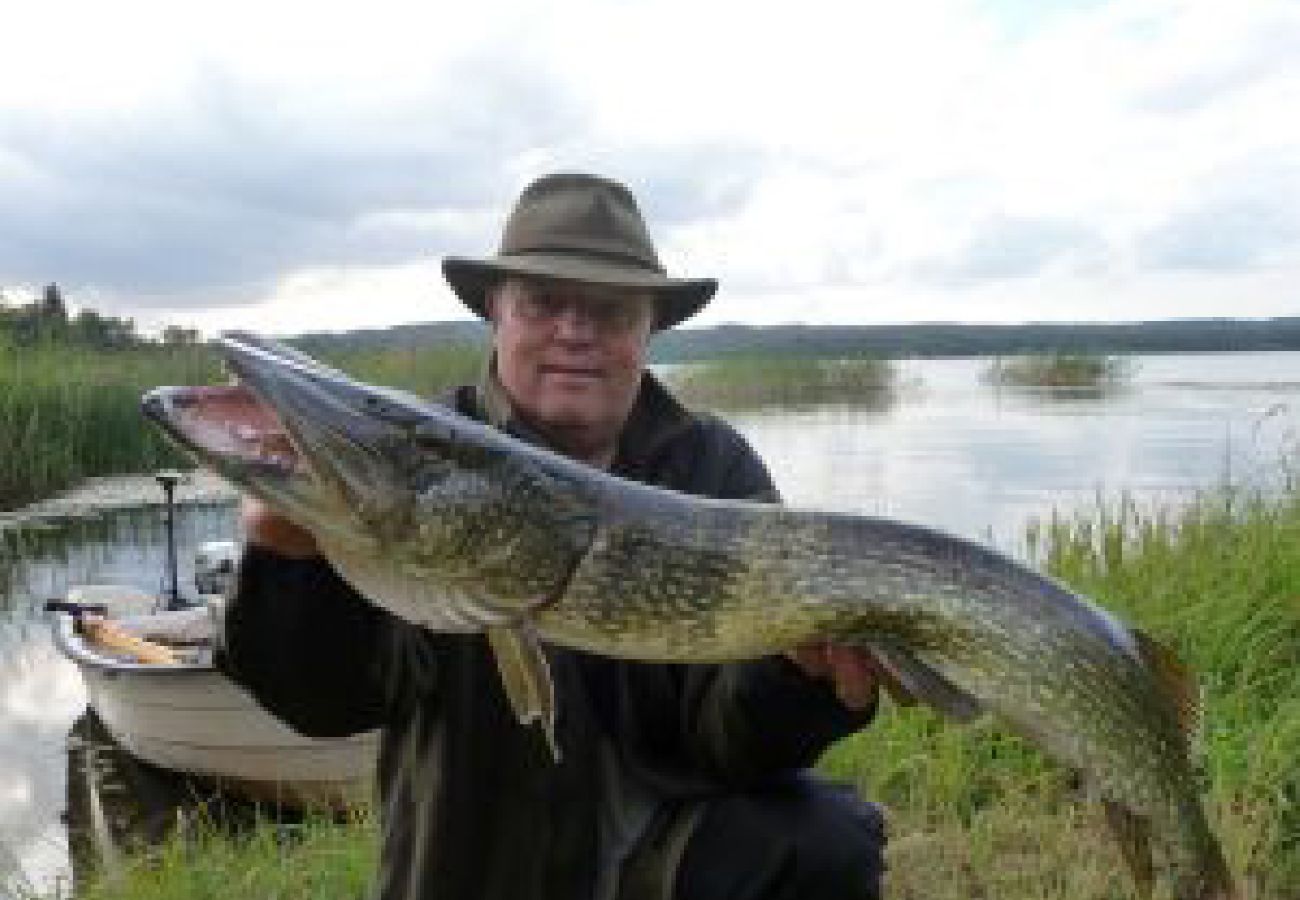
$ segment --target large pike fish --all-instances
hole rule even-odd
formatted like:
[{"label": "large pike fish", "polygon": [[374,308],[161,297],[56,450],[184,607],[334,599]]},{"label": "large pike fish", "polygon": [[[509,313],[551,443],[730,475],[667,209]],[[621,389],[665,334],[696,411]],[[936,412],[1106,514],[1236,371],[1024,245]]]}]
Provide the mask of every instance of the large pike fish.
[{"label": "large pike fish", "polygon": [[652,661],[713,662],[759,657],[822,638],[868,647],[910,694],[963,721],[990,712],[1057,759],[1079,770],[1099,795],[1141,892],[1148,895],[1156,878],[1151,845],[1157,845],[1176,900],[1223,900],[1235,896],[1220,848],[1206,822],[1189,756],[1198,703],[1195,683],[1167,651],[1061,585],[988,548],[922,527],[881,518],[811,512],[753,503],[711,501],[621,480],[399,391],[362,384],[284,345],[235,333],[218,344],[238,385],[159,388],[145,396],[144,411],[194,457],[313,532],[324,555],[363,595],[402,618],[438,630],[483,631],[496,654],[507,695],[523,721],[540,720],[552,741],[555,700],[541,641],[609,656]]}]

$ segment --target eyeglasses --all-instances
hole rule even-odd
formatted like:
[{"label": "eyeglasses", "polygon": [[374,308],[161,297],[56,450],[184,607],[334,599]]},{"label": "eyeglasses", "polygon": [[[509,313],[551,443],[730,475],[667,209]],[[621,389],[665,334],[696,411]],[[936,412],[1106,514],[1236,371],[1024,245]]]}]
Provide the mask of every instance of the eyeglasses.
[{"label": "eyeglasses", "polygon": [[516,312],[521,318],[534,323],[555,323],[571,308],[579,318],[590,323],[601,333],[612,335],[625,334],[651,320],[654,314],[654,299],[650,292],[614,288],[604,289],[594,288],[590,293],[570,285],[538,283],[518,284],[508,292],[513,299]]}]

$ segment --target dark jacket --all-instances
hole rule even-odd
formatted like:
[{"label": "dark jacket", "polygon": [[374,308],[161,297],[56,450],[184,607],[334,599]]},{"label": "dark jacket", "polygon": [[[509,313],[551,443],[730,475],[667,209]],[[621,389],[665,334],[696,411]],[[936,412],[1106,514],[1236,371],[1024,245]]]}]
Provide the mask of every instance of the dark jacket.
[{"label": "dark jacket", "polygon": [[[570,900],[591,897],[601,860],[598,820],[609,803],[610,781],[597,775],[613,758],[620,781],[634,795],[668,802],[745,789],[812,764],[827,744],[861,726],[869,716],[847,712],[825,683],[808,679],[782,657],[727,665],[650,664],[612,660],[558,647],[547,647],[558,700],[558,741],[565,755],[555,764],[539,729],[518,726],[506,701],[484,639],[477,635],[431,633],[370,606],[322,560],[287,560],[263,550],[248,549],[226,617],[219,666],[272,712],[308,736],[336,736],[383,728],[378,774],[383,840],[378,897],[453,900]],[[688,414],[648,375],[613,466],[614,474],[707,497],[776,499],[767,470],[738,433],[714,418]],[[449,399],[461,413],[492,421],[489,406],[473,388],[460,388]],[[518,424],[506,423],[509,431],[528,439]]]}]

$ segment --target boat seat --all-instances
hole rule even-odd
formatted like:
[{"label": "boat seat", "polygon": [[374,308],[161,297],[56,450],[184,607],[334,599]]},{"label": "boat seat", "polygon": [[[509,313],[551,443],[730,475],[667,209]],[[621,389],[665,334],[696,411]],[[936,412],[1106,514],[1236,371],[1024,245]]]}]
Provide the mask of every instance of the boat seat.
[{"label": "boat seat", "polygon": [[102,605],[107,609],[109,618],[147,615],[158,609],[160,602],[157,595],[133,586],[118,584],[88,584],[72,586],[67,593],[67,601],[81,605]]},{"label": "boat seat", "polygon": [[146,639],[174,646],[193,645],[210,643],[213,637],[214,627],[212,611],[206,607],[194,607],[188,609],[122,617],[115,622],[124,630]]}]

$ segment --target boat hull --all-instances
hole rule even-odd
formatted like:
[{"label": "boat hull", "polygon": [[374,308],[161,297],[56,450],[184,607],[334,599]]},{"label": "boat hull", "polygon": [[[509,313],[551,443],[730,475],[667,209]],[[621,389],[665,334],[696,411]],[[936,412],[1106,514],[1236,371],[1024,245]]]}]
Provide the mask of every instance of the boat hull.
[{"label": "boat hull", "polygon": [[379,737],[375,731],[344,738],[309,738],[297,733],[260,707],[248,694],[204,659],[173,665],[150,665],[123,661],[102,652],[82,639],[71,614],[57,613],[54,622],[54,638],[61,651],[79,666],[91,705],[114,740],[135,757],[155,766],[221,782],[222,788],[250,799],[291,806],[340,808],[366,801],[370,796]]}]

